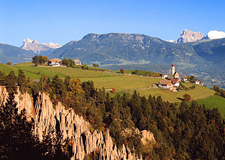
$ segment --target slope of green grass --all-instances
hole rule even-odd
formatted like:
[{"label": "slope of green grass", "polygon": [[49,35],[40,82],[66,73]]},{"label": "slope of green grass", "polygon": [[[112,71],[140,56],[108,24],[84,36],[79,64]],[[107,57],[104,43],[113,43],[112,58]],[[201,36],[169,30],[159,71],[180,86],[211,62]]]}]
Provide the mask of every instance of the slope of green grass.
[{"label": "slope of green grass", "polygon": [[223,118],[225,118],[225,98],[222,97],[217,95],[214,95],[214,96],[207,98],[195,101],[199,104],[202,105],[203,105],[204,103],[205,107],[212,109],[214,108],[218,108],[218,109],[220,112]]},{"label": "slope of green grass", "polygon": [[1,64],[0,62],[0,70],[6,74],[7,76],[11,71],[15,71],[14,72],[17,76],[18,72],[18,69],[13,66],[9,65]]},{"label": "slope of green grass", "polygon": [[[64,78],[69,75],[72,78],[78,78],[82,81],[93,81],[96,88],[115,88],[117,93],[127,92],[132,94],[135,89],[142,96],[149,96],[150,94],[153,96],[161,96],[164,101],[175,102],[181,102],[184,94],[190,94],[193,100],[197,100],[207,98],[214,95],[214,91],[210,89],[205,87],[197,86],[193,89],[187,91],[171,92],[167,90],[156,88],[152,88],[150,89],[147,87],[159,82],[162,78],[156,78],[140,76],[119,74],[115,73],[85,70],[73,68],[61,67],[48,67],[50,66],[42,67],[36,67],[31,63],[22,63],[17,65],[9,66],[1,64],[0,67],[7,75],[11,70],[15,71],[15,74],[18,75],[18,70],[22,68],[26,76],[32,79],[39,79],[42,75],[46,75],[52,79],[57,74],[60,78]],[[187,83],[183,83],[187,86],[191,86],[194,84]]]},{"label": "slope of green grass", "polygon": [[195,89],[191,89],[187,91],[170,92],[170,91],[163,89],[156,88],[145,90],[139,90],[140,95],[145,96],[150,96],[148,95],[157,96],[161,96],[164,101],[168,101],[172,103],[177,102],[181,102],[184,94],[189,94],[191,96],[192,100],[195,100],[202,99],[210,97],[214,95],[215,91],[212,90],[208,88],[200,86],[196,86]]}]

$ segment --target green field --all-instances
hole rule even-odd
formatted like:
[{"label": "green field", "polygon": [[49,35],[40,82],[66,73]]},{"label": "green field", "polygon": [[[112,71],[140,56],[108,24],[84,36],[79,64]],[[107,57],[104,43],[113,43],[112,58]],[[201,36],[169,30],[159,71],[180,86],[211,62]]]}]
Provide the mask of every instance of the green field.
[{"label": "green field", "polygon": [[[163,89],[155,88],[150,89],[147,87],[159,82],[162,78],[156,78],[140,76],[128,75],[106,72],[77,69],[76,68],[58,67],[36,67],[31,63],[22,63],[17,65],[9,66],[0,64],[0,69],[7,74],[12,70],[14,71],[17,76],[18,70],[22,68],[26,76],[32,79],[40,79],[41,75],[46,75],[52,79],[57,74],[60,78],[64,78],[69,75],[72,78],[78,78],[82,81],[89,81],[89,80],[93,81],[96,88],[115,88],[117,93],[127,92],[132,94],[135,89],[142,96],[148,97],[151,93],[152,96],[161,96],[164,101],[175,102],[181,102],[182,98],[185,93],[190,94],[193,100],[197,100],[207,98],[214,95],[215,92],[209,88],[198,86],[197,85],[195,89],[191,89],[187,91],[171,92]],[[193,84],[187,83],[183,84],[188,87],[193,86]]]},{"label": "green field", "polygon": [[205,99],[197,100],[197,103],[201,105],[203,105],[204,104],[206,108],[211,108],[209,109],[217,108],[218,108],[218,109],[220,112],[223,118],[225,118],[225,98],[222,97],[217,95],[215,95],[213,96]]}]

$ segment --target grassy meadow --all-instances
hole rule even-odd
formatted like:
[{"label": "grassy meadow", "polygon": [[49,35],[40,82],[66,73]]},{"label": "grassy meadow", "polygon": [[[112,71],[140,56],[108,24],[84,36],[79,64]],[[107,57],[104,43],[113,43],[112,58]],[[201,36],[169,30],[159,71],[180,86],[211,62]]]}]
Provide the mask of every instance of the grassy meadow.
[{"label": "grassy meadow", "polygon": [[[149,95],[156,96],[161,96],[164,101],[168,101],[172,103],[181,102],[185,93],[191,96],[192,100],[196,100],[200,104],[205,104],[206,107],[214,108],[214,107],[218,108],[223,113],[225,113],[225,99],[221,97],[217,96],[213,96],[216,92],[208,88],[196,85],[194,89],[191,89],[186,91],[170,92],[170,91],[158,88],[149,88],[147,87],[159,82],[162,78],[144,77],[145,76],[126,75],[118,74],[114,72],[110,73],[111,72],[105,72],[90,70],[85,70],[72,68],[62,67],[35,67],[34,64],[26,62],[28,63],[23,63],[10,66],[5,65],[0,63],[0,70],[7,74],[11,71],[14,71],[17,76],[18,74],[18,70],[22,69],[27,77],[29,77],[32,79],[39,79],[43,75],[47,75],[51,80],[57,74],[60,78],[64,78],[69,75],[72,78],[78,78],[82,81],[89,81],[89,80],[93,81],[96,88],[107,88],[105,89],[115,88],[116,92],[117,93],[110,93],[110,95],[113,96],[118,93],[122,95],[124,91],[132,94],[135,89],[142,96],[148,97]],[[187,87],[191,87],[195,84],[189,83],[182,83]]]},{"label": "grassy meadow", "polygon": [[225,98],[222,97],[218,95],[215,95],[208,98],[202,99],[195,101],[199,104],[202,105],[204,104],[206,108],[211,108],[209,109],[217,108],[218,108],[218,109],[220,112],[223,118],[225,119]]}]

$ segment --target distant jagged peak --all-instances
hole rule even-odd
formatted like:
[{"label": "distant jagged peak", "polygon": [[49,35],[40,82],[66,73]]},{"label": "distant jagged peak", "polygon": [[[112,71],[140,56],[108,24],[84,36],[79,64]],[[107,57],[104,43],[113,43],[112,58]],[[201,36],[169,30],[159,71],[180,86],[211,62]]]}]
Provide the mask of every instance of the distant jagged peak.
[{"label": "distant jagged peak", "polygon": [[28,38],[27,39],[23,39],[23,43],[30,43],[39,44],[39,43],[36,39],[32,40]]},{"label": "distant jagged peak", "polygon": [[182,43],[193,42],[198,41],[204,39],[205,35],[203,33],[199,32],[189,31],[191,30],[185,29],[186,30],[182,31],[176,42],[177,43]]},{"label": "distant jagged peak", "polygon": [[218,39],[225,38],[225,32],[221,31],[213,30],[211,31],[209,31],[207,35],[208,38],[211,39]]},{"label": "distant jagged peak", "polygon": [[34,47],[36,45],[40,47],[41,46],[45,47],[43,46],[45,46],[49,48],[55,49],[60,47],[62,46],[58,43],[48,42],[50,43],[44,43],[40,44],[36,39],[32,40],[28,38],[24,39],[23,40],[23,45],[21,47],[22,49],[26,49],[29,48],[29,50],[33,50],[29,47],[31,46]]}]

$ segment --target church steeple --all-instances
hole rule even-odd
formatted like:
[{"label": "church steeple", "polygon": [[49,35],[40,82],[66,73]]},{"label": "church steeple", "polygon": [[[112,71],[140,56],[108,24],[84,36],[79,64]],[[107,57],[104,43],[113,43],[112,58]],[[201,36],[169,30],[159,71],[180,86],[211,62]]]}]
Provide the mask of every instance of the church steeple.
[{"label": "church steeple", "polygon": [[175,66],[173,62],[172,67],[171,74],[174,75],[175,73]]}]

